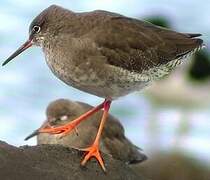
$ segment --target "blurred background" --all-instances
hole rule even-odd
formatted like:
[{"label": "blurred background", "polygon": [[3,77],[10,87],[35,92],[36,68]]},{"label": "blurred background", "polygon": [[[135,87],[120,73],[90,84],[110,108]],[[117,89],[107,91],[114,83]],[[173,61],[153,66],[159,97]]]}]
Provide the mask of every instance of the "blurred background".
[{"label": "blurred background", "polygon": [[[154,161],[159,169],[165,169],[156,173],[149,173],[159,179],[157,174],[166,175],[167,165],[158,167],[158,163],[173,164],[177,162],[181,162],[180,164],[176,164],[182,173],[188,173],[187,167],[194,173],[199,171],[204,176],[199,178],[196,175],[197,180],[210,180],[210,174],[204,175],[204,169],[208,172],[210,168],[210,56],[210,52],[208,48],[210,29],[210,17],[209,13],[210,5],[210,0],[203,2],[196,0],[185,1],[181,0],[116,0],[53,0],[32,0],[28,1],[22,0],[1,0],[0,13],[0,58],[2,62],[9,55],[26,40],[28,33],[28,27],[32,19],[42,10],[52,4],[56,4],[78,12],[100,9],[117,12],[127,16],[143,19],[147,20],[155,24],[173,29],[181,32],[194,33],[202,33],[207,48],[198,53],[188,62],[183,65],[175,71],[168,77],[154,84],[146,90],[129,95],[114,102],[111,110],[112,114],[119,118],[125,128],[127,136],[137,145],[143,149],[150,159],[145,166],[147,171],[143,170],[147,174],[148,170],[146,167],[150,167],[150,171],[156,171],[149,164]],[[17,57],[16,60],[0,70],[0,140],[6,141],[11,144],[18,146],[28,144],[32,145],[36,143],[35,138],[25,143],[24,138],[41,124],[45,119],[45,109],[49,102],[58,98],[68,98],[72,100],[81,101],[94,105],[100,103],[102,99],[69,87],[56,78],[50,71],[45,62],[41,49],[34,47]],[[171,171],[174,171],[173,165]],[[186,171],[182,169],[186,167]],[[192,177],[196,177],[192,173]],[[185,180],[187,176],[183,176]],[[164,180],[163,176],[160,178]]]}]

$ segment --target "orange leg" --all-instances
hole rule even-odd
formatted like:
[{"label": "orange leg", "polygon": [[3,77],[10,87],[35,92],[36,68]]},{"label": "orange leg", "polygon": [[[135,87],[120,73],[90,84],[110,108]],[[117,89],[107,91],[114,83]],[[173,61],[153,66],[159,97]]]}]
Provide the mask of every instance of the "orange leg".
[{"label": "orange leg", "polygon": [[104,109],[103,115],[101,121],[94,143],[89,147],[85,149],[82,149],[82,150],[87,152],[87,153],[84,158],[84,160],[80,164],[84,166],[88,160],[92,157],[95,157],[98,161],[104,171],[105,171],[105,168],[104,163],[100,154],[99,147],[99,143],[102,131],[107,118],[111,103],[111,100],[105,100],[103,103],[94,108],[82,115],[76,119],[64,125],[57,127],[51,127],[43,128],[39,129],[39,133],[40,133],[61,134],[61,138],[62,137],[66,135],[71,131],[76,128],[76,126],[84,120],[86,119],[93,114],[97,112],[101,109]]},{"label": "orange leg", "polygon": [[39,129],[39,133],[44,133],[57,134],[61,134],[61,138],[62,137],[66,135],[72,131],[76,126],[84,120],[86,119],[93,114],[97,112],[101,109],[103,109],[105,102],[106,104],[106,99],[104,102],[87,112],[82,115],[76,119],[64,125],[57,127],[47,127],[46,129],[46,127]]},{"label": "orange leg", "polygon": [[82,162],[81,163],[82,166],[84,166],[88,160],[92,157],[95,157],[98,161],[103,170],[106,171],[103,160],[102,159],[99,149],[100,139],[103,129],[105,123],[107,118],[109,109],[110,109],[111,101],[109,100],[105,100],[103,107],[104,105],[104,110],[100,125],[94,142],[91,146],[85,149],[82,150],[87,152],[86,153],[86,154]]}]

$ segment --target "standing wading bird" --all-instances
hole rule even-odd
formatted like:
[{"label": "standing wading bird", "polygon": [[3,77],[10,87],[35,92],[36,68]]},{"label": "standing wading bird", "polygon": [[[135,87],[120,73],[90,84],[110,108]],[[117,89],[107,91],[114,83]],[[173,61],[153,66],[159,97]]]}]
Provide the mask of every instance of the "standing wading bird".
[{"label": "standing wading bird", "polygon": [[196,38],[201,34],[183,34],[156,26],[149,23],[110,12],[98,10],[92,12],[76,13],[55,5],[52,5],[39,14],[32,22],[29,28],[29,39],[14,53],[2,64],[6,64],[22,52],[33,45],[42,47],[49,67],[56,76],[67,84],[81,90],[100,97],[105,98],[104,102],[67,124],[53,128],[43,128],[38,131],[44,133],[60,134],[64,136],[74,129],[81,122],[101,109],[104,109],[103,114],[97,135],[92,145],[84,150],[86,154],[81,164],[85,165],[88,160],[94,156],[97,160],[105,172],[105,167],[99,151],[99,142],[103,128],[107,118],[110,107],[112,101],[120,97],[141,89],[149,85],[153,81],[157,80],[168,74],[179,64],[203,46],[203,39]]},{"label": "standing wading bird", "polygon": [[[62,138],[59,137],[59,135],[55,134],[39,133],[39,129],[50,127],[56,127],[67,124],[84,113],[92,109],[93,107],[87,104],[80,102],[76,102],[65,99],[59,99],[50,103],[47,108],[46,113],[47,119],[40,128],[36,130],[24,140],[28,140],[32,137],[37,135],[37,144],[60,144],[69,147],[79,149],[86,147],[91,144],[95,137],[100,122],[98,120],[103,113],[101,110],[89,118],[89,120],[82,123],[77,126],[77,130],[69,134]],[[118,159],[129,164],[133,164],[140,163],[148,158],[142,153],[140,148],[131,143],[125,136],[123,127],[119,121],[111,115],[108,115],[107,119],[107,123],[105,124],[100,143],[101,151],[112,156],[113,158]]]}]

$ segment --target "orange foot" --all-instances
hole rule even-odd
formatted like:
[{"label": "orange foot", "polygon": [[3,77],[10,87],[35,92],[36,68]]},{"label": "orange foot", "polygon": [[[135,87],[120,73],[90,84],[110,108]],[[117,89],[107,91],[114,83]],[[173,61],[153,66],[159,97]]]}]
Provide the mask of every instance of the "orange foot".
[{"label": "orange foot", "polygon": [[86,153],[86,154],[84,158],[81,163],[82,166],[85,166],[86,163],[90,158],[95,157],[100,165],[104,171],[105,173],[106,169],[99,150],[99,145],[98,145],[94,143],[93,145],[87,148],[83,149],[80,150],[87,152]]},{"label": "orange foot", "polygon": [[101,109],[105,109],[104,110],[100,125],[94,142],[93,145],[85,149],[82,150],[87,152],[86,153],[86,154],[83,161],[81,163],[82,166],[84,166],[88,160],[92,157],[95,157],[104,171],[106,171],[99,149],[99,143],[103,128],[107,118],[109,109],[111,104],[111,100],[104,99],[106,100],[101,104],[90,110],[76,119],[67,124],[62,126],[56,127],[43,128],[39,130],[39,133],[46,133],[57,134],[61,134],[61,138],[62,137],[66,135],[71,131],[76,128],[77,125],[83,121],[88,117],[97,112]]},{"label": "orange foot", "polygon": [[44,128],[39,130],[39,133],[45,133],[56,134],[60,134],[60,138],[64,137],[65,136],[74,129],[77,133],[76,126],[76,124],[72,122],[73,123],[66,124],[68,125],[63,125],[58,127],[54,127]]}]

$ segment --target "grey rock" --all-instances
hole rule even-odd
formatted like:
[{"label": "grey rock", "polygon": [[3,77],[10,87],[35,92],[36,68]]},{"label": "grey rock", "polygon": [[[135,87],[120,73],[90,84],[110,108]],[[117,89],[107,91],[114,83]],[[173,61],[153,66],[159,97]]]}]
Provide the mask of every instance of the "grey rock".
[{"label": "grey rock", "polygon": [[138,175],[131,169],[126,165],[120,161],[113,159],[107,155],[103,155],[106,164],[107,172],[105,173],[103,172],[98,164],[94,159],[87,163],[86,167],[81,167],[80,163],[82,156],[82,152],[59,145],[50,145],[28,146],[24,146],[19,148],[10,145],[4,142],[0,141],[0,179],[5,180],[70,180],[108,180],[146,180],[146,179]]}]

